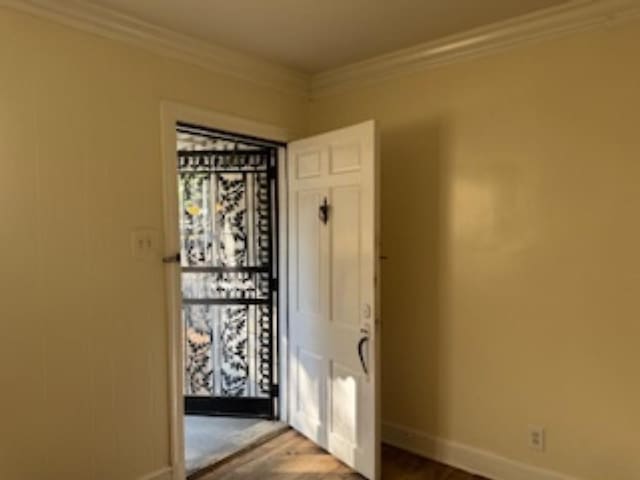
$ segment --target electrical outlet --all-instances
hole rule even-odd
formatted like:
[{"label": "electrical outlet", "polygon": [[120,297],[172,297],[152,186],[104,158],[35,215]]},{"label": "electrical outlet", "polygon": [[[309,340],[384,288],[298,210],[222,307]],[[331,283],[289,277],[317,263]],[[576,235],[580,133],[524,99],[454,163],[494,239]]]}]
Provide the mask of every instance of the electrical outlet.
[{"label": "electrical outlet", "polygon": [[528,428],[528,442],[530,448],[539,451],[545,451],[545,431],[544,427],[530,425]]},{"label": "electrical outlet", "polygon": [[134,258],[145,259],[153,257],[158,250],[158,235],[156,230],[147,228],[140,228],[132,231],[131,234],[131,242],[132,254]]}]

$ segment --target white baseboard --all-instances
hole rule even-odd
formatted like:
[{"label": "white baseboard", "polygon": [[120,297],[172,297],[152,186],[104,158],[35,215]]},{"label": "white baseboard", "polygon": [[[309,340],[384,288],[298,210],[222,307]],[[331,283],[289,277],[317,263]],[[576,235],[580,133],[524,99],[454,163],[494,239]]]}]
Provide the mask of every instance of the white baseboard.
[{"label": "white baseboard", "polygon": [[139,478],[138,480],[172,480],[172,467],[165,467],[154,472],[149,473]]},{"label": "white baseboard", "polygon": [[387,422],[383,422],[382,429],[382,438],[385,443],[460,469],[495,480],[580,480],[580,479],[549,470],[544,469],[509,459],[488,451],[451,441],[440,439],[408,427]]}]

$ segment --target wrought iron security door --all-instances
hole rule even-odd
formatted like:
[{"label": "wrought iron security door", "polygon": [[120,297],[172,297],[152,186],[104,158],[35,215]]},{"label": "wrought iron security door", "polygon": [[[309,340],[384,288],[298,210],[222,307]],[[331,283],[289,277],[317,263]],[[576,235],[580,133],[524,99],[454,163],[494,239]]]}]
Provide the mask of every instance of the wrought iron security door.
[{"label": "wrought iron security door", "polygon": [[277,393],[276,376],[276,333],[275,310],[277,298],[276,264],[277,240],[277,146],[181,125],[178,129],[178,161],[181,251],[182,309],[185,343],[185,412],[195,414],[255,416],[274,418]]}]

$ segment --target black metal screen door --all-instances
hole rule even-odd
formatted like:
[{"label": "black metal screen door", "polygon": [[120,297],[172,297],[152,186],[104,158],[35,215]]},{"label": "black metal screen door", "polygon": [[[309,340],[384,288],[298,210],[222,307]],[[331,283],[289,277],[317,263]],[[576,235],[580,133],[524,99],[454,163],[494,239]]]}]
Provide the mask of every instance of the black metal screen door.
[{"label": "black metal screen door", "polygon": [[277,392],[275,366],[277,337],[275,315],[277,288],[277,146],[183,125],[178,125],[178,178],[180,213],[182,311],[184,331],[185,412],[192,414],[274,417]]}]

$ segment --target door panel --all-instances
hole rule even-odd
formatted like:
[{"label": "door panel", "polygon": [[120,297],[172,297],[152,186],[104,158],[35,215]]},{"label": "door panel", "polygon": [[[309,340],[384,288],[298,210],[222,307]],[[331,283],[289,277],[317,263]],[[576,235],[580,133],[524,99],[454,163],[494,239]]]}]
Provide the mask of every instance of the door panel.
[{"label": "door panel", "polygon": [[299,314],[318,316],[322,315],[322,307],[324,303],[322,283],[322,232],[317,217],[317,209],[321,201],[324,191],[307,191],[297,192],[294,197],[297,201],[296,219],[300,219],[297,223],[297,239],[298,255],[296,259],[297,273],[299,289],[297,291],[297,309]]},{"label": "door panel", "polygon": [[330,174],[339,174],[347,172],[356,171],[360,170],[360,157],[361,149],[359,144],[351,143],[347,143],[343,145],[336,145],[331,147],[331,163]]},{"label": "door panel", "polygon": [[308,151],[310,152],[305,152],[298,155],[296,165],[296,178],[300,179],[316,177],[320,176],[321,172],[321,153],[318,151]]},{"label": "door panel", "polygon": [[360,373],[352,369],[332,360],[331,365],[331,394],[329,395],[330,401],[330,434],[334,437],[333,441],[338,441],[346,443],[355,448],[357,441],[357,395],[359,387],[357,382],[360,378]]},{"label": "door panel", "polygon": [[322,422],[322,412],[324,389],[321,381],[323,374],[323,366],[322,357],[301,347],[297,348],[297,380],[300,386],[297,390],[296,405],[298,421],[305,431],[311,434],[319,428]]},{"label": "door panel", "polygon": [[[331,320],[359,329],[360,289],[360,265],[361,259],[360,240],[360,230],[352,227],[359,225],[361,213],[360,206],[360,187],[356,185],[332,189],[331,200],[332,209],[331,248],[331,273],[332,311]],[[347,236],[343,232],[351,232]]]},{"label": "door panel", "polygon": [[378,478],[377,358],[376,303],[377,297],[375,278],[377,255],[375,228],[377,224],[375,126],[372,121],[363,124],[292,143],[289,147],[289,282],[290,306],[289,317],[290,363],[290,419],[292,426],[370,479]]}]

